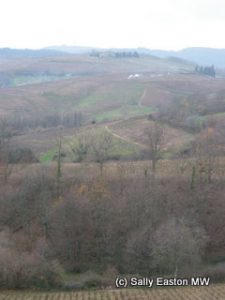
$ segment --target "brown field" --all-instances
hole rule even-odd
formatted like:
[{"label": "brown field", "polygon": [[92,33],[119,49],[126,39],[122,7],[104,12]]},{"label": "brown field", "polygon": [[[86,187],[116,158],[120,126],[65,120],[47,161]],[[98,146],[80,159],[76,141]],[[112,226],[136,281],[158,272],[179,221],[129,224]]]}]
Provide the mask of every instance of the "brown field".
[{"label": "brown field", "polygon": [[217,79],[205,77],[194,75],[188,75],[175,75],[158,77],[148,81],[146,79],[146,93],[144,98],[141,103],[146,106],[155,106],[164,105],[165,103],[169,103],[174,99],[196,97],[198,97],[200,101],[204,98],[212,101],[217,98],[222,96],[225,90],[224,85],[224,79]]},{"label": "brown field", "polygon": [[[1,72],[10,76],[17,76],[24,73],[34,77],[38,74],[62,75],[64,80],[25,85],[12,88],[5,88],[0,90],[0,115],[4,115],[14,113],[24,116],[29,115],[29,116],[54,112],[67,112],[71,110],[78,110],[92,117],[99,117],[100,120],[104,120],[103,112],[107,112],[105,118],[109,120],[117,118],[125,117],[131,113],[126,107],[119,115],[118,110],[125,105],[131,105],[135,112],[131,111],[133,115],[139,115],[144,113],[144,110],[137,112],[137,106],[141,109],[148,107],[156,109],[160,106],[170,102],[175,99],[185,99],[189,97],[196,97],[200,99],[213,100],[223,97],[224,91],[224,79],[215,79],[184,73],[193,71],[193,66],[189,64],[151,57],[141,57],[137,59],[131,58],[124,59],[100,58],[85,56],[70,55],[65,57],[30,59],[24,59],[1,62]],[[141,73],[140,79],[129,80],[127,79],[130,73]]]},{"label": "brown field", "polygon": [[[126,59],[98,58],[87,56],[82,56],[73,55],[69,56],[54,58],[24,59],[6,61],[1,62],[1,72],[11,77],[24,76],[23,74],[27,74],[26,76],[34,77],[40,74],[45,74],[61,76],[63,80],[58,80],[50,82],[45,82],[37,84],[31,84],[15,87],[5,88],[0,90],[0,115],[4,115],[14,113],[19,113],[23,116],[30,115],[44,114],[54,112],[64,112],[77,109],[89,114],[98,114],[102,111],[108,111],[121,107],[121,102],[127,101],[125,91],[129,91],[132,85],[136,85],[136,80],[129,82],[127,79],[130,73],[139,73],[144,74],[144,79],[148,81],[148,79],[152,80],[152,76],[160,74],[165,76],[168,72],[172,74],[184,69],[191,70],[192,66],[184,64],[172,63],[166,60],[162,60],[152,57],[145,57],[137,59]],[[144,80],[141,84],[144,90]]]},{"label": "brown field", "polygon": [[48,70],[52,73],[66,73],[73,72],[78,74],[97,73],[103,73],[116,72],[116,73],[121,72],[125,73],[128,72],[168,72],[175,73],[179,71],[187,71],[192,70],[193,66],[192,64],[187,64],[182,61],[171,61],[168,59],[160,59],[152,56],[136,58],[114,59],[116,58],[104,57],[100,58],[86,55],[65,55],[67,56],[38,58],[33,59],[31,58],[25,58],[3,61],[0,62],[2,71],[7,72],[14,72],[18,70],[29,70],[39,71]]},{"label": "brown field", "polygon": [[216,285],[212,285],[208,287],[196,287],[174,288],[165,288],[149,290],[148,288],[144,289],[111,290],[88,291],[72,292],[14,292],[6,291],[0,292],[0,300],[23,300],[27,299],[32,300],[73,300],[139,300],[224,300],[225,296],[225,284],[218,284]]},{"label": "brown field", "polygon": [[[67,148],[69,140],[74,141],[79,133],[84,133],[88,134],[90,130],[97,129],[109,131],[114,136],[116,140],[121,141],[129,145],[134,146],[138,149],[147,149],[148,140],[145,133],[146,129],[154,122],[147,120],[146,116],[139,118],[133,118],[123,121],[118,121],[96,125],[94,127],[90,125],[84,126],[80,128],[54,128],[33,130],[22,135],[13,137],[11,144],[23,148],[30,148],[37,157],[55,148],[56,147],[58,136],[64,136],[63,146]],[[165,126],[165,139],[163,143],[163,152],[169,153],[172,155],[188,147],[195,137],[196,136],[183,130],[174,128],[170,126]]]},{"label": "brown field", "polygon": [[[153,121],[149,121],[145,116],[140,118],[131,118],[128,120],[123,121],[115,122],[108,126],[111,132],[116,134],[124,138],[125,140],[139,144],[141,146],[146,147],[148,142],[145,132],[147,128],[153,124]],[[172,151],[183,148],[194,139],[194,135],[180,129],[173,128],[170,126],[165,126],[165,138],[163,146],[164,151]]]},{"label": "brown field", "polygon": [[[157,77],[145,73],[142,78],[132,81],[127,81],[127,75],[118,73],[113,75],[78,78],[71,78],[66,80],[30,85],[14,88],[6,88],[1,90],[0,95],[0,114],[11,114],[23,116],[39,116],[49,114],[56,112],[61,113],[77,110],[82,112],[89,120],[97,118],[97,123],[104,127],[116,137],[142,148],[146,146],[146,138],[144,132],[150,121],[147,120],[146,115],[150,111],[145,109],[152,109],[157,112],[158,107],[168,105],[172,101],[179,99],[186,99],[185,97],[192,99],[198,98],[204,102],[222,98],[224,90],[224,80],[220,79],[210,79],[192,75],[168,75]],[[20,146],[25,146],[31,148],[37,156],[50,150],[54,147],[56,136],[60,133],[64,136],[72,136],[76,130],[68,129],[51,128],[47,129],[40,129],[28,132],[14,138],[14,142]],[[164,150],[172,153],[184,148],[194,139],[194,135],[187,132],[180,128],[175,128],[166,125],[167,129]],[[220,119],[224,120],[224,116],[220,115]]]}]

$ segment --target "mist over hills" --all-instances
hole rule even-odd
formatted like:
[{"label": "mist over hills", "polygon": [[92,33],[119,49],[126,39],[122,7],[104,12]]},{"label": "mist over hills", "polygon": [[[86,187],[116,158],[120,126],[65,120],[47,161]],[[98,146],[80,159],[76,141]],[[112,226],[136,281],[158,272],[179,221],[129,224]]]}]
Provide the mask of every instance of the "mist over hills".
[{"label": "mist over hills", "polygon": [[183,59],[202,65],[213,65],[217,68],[225,68],[225,49],[208,48],[200,47],[193,47],[191,48],[186,48],[179,51],[174,51],[154,50],[150,50],[150,54],[154,55],[161,58],[173,57],[177,57]]},{"label": "mist over hills", "polygon": [[63,53],[60,51],[59,51],[52,49],[40,49],[36,50],[28,49],[22,49],[4,48],[0,48],[0,59],[5,59],[24,58],[36,58],[52,56],[61,56]]},{"label": "mist over hills", "polygon": [[60,51],[68,53],[79,54],[86,54],[90,53],[93,49],[97,51],[136,51],[142,55],[150,55],[155,56],[161,58],[166,58],[173,57],[185,60],[194,63],[202,65],[213,65],[217,68],[225,68],[225,49],[221,49],[201,47],[192,47],[183,49],[179,51],[154,50],[146,48],[116,48],[106,49],[91,47],[69,46],[55,46],[46,48],[49,50]]},{"label": "mist over hills", "polygon": [[158,57],[159,58],[179,59],[196,64],[203,65],[213,65],[217,68],[225,69],[225,49],[221,49],[201,47],[196,47],[186,48],[178,51],[154,50],[146,48],[106,48],[100,48],[80,46],[69,46],[63,45],[61,46],[52,46],[45,48],[36,50],[26,49],[0,48],[0,59],[27,58],[35,58],[55,56],[59,56],[72,54],[81,55],[86,55],[90,54],[94,50],[102,53],[113,52],[123,52],[136,51],[141,55]]}]

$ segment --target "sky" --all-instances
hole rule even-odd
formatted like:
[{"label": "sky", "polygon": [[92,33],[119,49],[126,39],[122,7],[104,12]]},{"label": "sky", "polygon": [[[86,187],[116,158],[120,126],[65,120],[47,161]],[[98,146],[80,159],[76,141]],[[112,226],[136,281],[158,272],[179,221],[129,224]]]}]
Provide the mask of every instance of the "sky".
[{"label": "sky", "polygon": [[111,48],[112,47],[142,47],[154,49],[177,50],[188,47],[202,47],[225,48],[225,0],[119,0],[0,0],[1,4],[0,15],[0,47],[27,48],[36,49],[56,45],[69,45]]}]

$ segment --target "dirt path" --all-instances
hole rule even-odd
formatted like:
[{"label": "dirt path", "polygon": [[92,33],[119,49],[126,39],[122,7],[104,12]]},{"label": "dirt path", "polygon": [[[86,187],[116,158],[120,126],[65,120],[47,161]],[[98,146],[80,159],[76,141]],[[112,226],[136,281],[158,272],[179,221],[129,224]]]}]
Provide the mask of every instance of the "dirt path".
[{"label": "dirt path", "polygon": [[142,103],[142,102],[144,99],[147,93],[147,90],[146,87],[142,94],[138,102],[138,106],[141,108],[145,107],[144,106]]},{"label": "dirt path", "polygon": [[[122,122],[125,120],[120,120],[116,121],[109,123],[111,124],[105,125],[105,130],[111,134],[115,137],[120,139],[131,144],[136,145],[143,148],[146,148],[146,145],[136,142],[132,141],[132,140],[125,137],[119,135],[112,131],[112,130],[108,127]],[[138,102],[138,106],[140,107],[144,107],[142,103],[142,102],[145,97],[147,93],[147,89],[145,89],[142,94]]]},{"label": "dirt path", "polygon": [[[105,130],[111,134],[115,137],[121,139],[123,141],[127,142],[131,144],[136,145],[140,147],[144,148],[147,147],[143,144],[136,142],[133,141],[125,137],[119,135],[112,131],[109,127],[109,125],[106,125],[105,126]],[[114,121],[116,122],[111,123],[110,125],[114,125],[114,124],[118,123],[118,121]],[[120,122],[122,121],[119,121],[119,123]]]}]

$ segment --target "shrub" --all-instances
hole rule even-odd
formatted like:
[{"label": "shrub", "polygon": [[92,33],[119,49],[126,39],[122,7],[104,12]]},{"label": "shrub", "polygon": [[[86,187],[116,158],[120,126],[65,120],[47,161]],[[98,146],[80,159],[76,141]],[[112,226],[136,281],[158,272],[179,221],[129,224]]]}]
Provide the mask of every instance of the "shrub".
[{"label": "shrub", "polygon": [[214,283],[225,282],[225,264],[219,264],[219,265],[212,267],[207,271],[206,272],[204,275],[206,277],[210,277],[211,281],[212,282]]},{"label": "shrub", "polygon": [[38,162],[37,158],[36,158],[31,150],[32,149],[26,148],[16,148],[14,149],[10,149],[9,154],[9,159],[8,157],[9,163],[13,164],[18,163],[31,163]]},{"label": "shrub", "polygon": [[88,271],[84,273],[80,276],[80,283],[83,289],[84,288],[96,288],[104,286],[104,278],[100,275],[94,272],[89,270],[90,271]]},{"label": "shrub", "polygon": [[10,240],[10,235],[3,231],[0,235],[0,286],[3,288],[7,288],[11,289],[18,288],[42,288],[59,287],[61,286],[60,269],[58,264],[54,261],[47,261],[43,254],[39,253],[34,249],[31,253],[18,251]]}]

